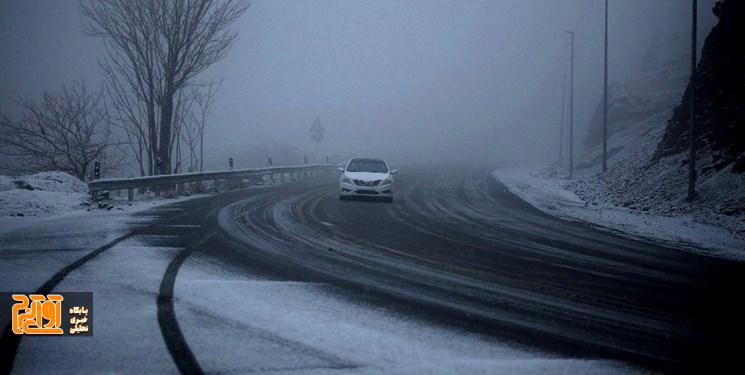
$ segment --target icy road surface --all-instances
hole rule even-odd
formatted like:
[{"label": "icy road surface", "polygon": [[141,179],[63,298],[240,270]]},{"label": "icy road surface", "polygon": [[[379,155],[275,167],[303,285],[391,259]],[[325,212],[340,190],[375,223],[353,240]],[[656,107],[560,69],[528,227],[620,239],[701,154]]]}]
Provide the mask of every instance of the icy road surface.
[{"label": "icy road surface", "polygon": [[514,196],[482,170],[425,168],[426,173],[404,173],[398,180],[396,203],[337,201],[333,176],[177,202],[92,226],[86,220],[66,221],[55,233],[47,221],[37,229],[28,226],[0,231],[1,291],[36,290],[67,265],[95,250],[95,254],[62,276],[53,291],[94,291],[95,332],[92,338],[25,337],[14,345],[3,334],[3,361],[12,348],[13,373],[68,372],[167,373],[171,372],[250,373],[565,373],[569,374],[644,373],[648,368],[668,370],[690,369],[708,362],[713,369],[729,356],[725,341],[740,329],[731,297],[741,291],[743,268],[740,263],[705,257],[627,238],[547,216]]}]

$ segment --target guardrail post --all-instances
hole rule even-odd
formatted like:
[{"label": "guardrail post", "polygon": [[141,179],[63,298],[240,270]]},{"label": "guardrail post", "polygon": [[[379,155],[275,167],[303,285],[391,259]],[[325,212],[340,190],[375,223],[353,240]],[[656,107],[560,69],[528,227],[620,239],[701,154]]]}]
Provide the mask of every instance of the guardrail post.
[{"label": "guardrail post", "polygon": [[161,185],[157,184],[155,186],[155,196],[158,197],[160,196]]},{"label": "guardrail post", "polygon": [[134,188],[128,188],[128,201],[133,201],[134,197]]},{"label": "guardrail post", "polygon": [[93,190],[92,192],[91,190],[92,200],[93,202],[97,202],[98,200],[98,192],[97,190]]}]

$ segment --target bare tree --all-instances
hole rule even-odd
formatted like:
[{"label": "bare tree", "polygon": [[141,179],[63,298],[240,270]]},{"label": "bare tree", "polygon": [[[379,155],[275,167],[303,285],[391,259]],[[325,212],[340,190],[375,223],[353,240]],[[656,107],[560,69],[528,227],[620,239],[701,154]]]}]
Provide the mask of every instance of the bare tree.
[{"label": "bare tree", "polygon": [[174,168],[174,172],[183,170],[181,156],[181,145],[183,138],[182,133],[184,129],[189,127],[188,122],[192,107],[196,100],[196,96],[199,95],[199,91],[193,90],[188,86],[179,90],[176,96],[173,121],[173,133],[171,139],[171,148],[173,149],[175,144],[176,160],[176,167]]},{"label": "bare tree", "polygon": [[200,143],[200,128],[195,115],[194,115],[193,108],[188,115],[188,119],[185,121],[181,135],[181,140],[185,143],[189,157],[189,170],[191,171],[202,170],[199,167],[199,162],[201,159],[198,148]]},{"label": "bare tree", "polygon": [[151,175],[153,171],[153,163],[154,161],[153,150],[150,146],[150,141],[148,125],[147,105],[143,106],[136,96],[129,91],[129,87],[121,82],[119,76],[115,74],[110,70],[107,70],[108,81],[106,86],[109,100],[109,106],[112,112],[111,118],[113,125],[121,129],[127,137],[127,144],[138,165],[140,176]]},{"label": "bare tree", "polygon": [[229,26],[249,8],[245,0],[192,0],[174,1],[164,0],[142,1],[114,0],[86,1],[80,3],[83,14],[90,20],[85,29],[88,34],[103,37],[106,43],[108,57],[104,63],[109,71],[119,76],[120,82],[128,84],[130,93],[139,101],[147,120],[148,139],[151,156],[157,156],[162,162],[161,172],[170,171],[174,131],[174,119],[179,91],[186,87],[190,80],[226,55],[228,49],[237,38],[237,33],[229,31]]},{"label": "bare tree", "polygon": [[40,101],[24,99],[17,101],[21,108],[20,119],[15,120],[0,112],[0,154],[5,156],[4,169],[15,172],[26,172],[50,170],[59,170],[68,172],[85,181],[93,162],[106,156],[110,159],[111,155],[106,154],[114,145],[111,139],[110,120],[103,101],[103,91],[94,95],[88,93],[84,84],[77,81],[70,89],[64,85],[59,93],[51,93],[45,92]]},{"label": "bare tree", "polygon": [[222,81],[200,85],[196,85],[192,88],[193,92],[192,96],[193,102],[188,113],[189,117],[184,125],[183,139],[188,148],[190,156],[190,166],[192,170],[198,170],[203,171],[205,129],[207,124],[207,119],[211,111],[215,100],[215,96],[221,85]]}]

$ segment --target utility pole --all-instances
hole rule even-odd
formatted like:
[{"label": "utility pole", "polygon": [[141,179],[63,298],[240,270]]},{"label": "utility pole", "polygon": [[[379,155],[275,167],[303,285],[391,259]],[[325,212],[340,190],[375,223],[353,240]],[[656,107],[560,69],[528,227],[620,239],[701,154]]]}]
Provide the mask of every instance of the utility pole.
[{"label": "utility pole", "polygon": [[607,144],[608,112],[608,0],[605,0],[605,15],[604,50],[604,103],[603,134],[602,153],[603,151],[602,166],[602,170],[604,173],[607,169]]},{"label": "utility pole", "polygon": [[573,178],[574,161],[573,158],[573,93],[574,95],[573,88],[574,82],[573,78],[574,64],[574,31],[566,31],[571,37],[571,48],[570,71],[570,94],[569,117],[570,118],[569,125],[569,179]]},{"label": "utility pole", "polygon": [[562,103],[560,125],[559,150],[559,154],[558,165],[560,166],[563,159],[563,149],[564,127],[565,116],[566,100],[566,83],[567,79],[566,68],[564,68],[563,80],[562,89]]},{"label": "utility pole", "polygon": [[690,102],[689,137],[689,179],[687,200],[690,202],[695,199],[696,191],[695,193],[696,174],[695,163],[696,159],[695,140],[696,136],[695,117],[696,113],[695,100],[696,96],[697,56],[697,0],[693,0],[692,7],[691,64]]}]

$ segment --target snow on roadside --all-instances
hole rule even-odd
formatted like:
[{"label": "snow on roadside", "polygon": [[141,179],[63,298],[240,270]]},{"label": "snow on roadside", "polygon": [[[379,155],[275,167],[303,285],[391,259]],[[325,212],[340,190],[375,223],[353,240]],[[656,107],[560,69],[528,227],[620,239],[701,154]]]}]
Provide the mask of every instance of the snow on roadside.
[{"label": "snow on roadside", "polygon": [[408,315],[406,311],[371,303],[363,296],[358,300],[333,285],[266,278],[204,254],[196,253],[185,261],[175,283],[175,309],[182,330],[198,360],[206,372],[225,373],[242,372],[344,374],[460,374],[644,374],[649,372],[626,363],[607,359],[587,359],[566,357],[496,340],[490,337]]},{"label": "snow on roadside", "polygon": [[0,192],[1,192],[14,189],[17,187],[13,181],[14,179],[8,176],[2,175],[0,175]]},{"label": "snow on roadside", "polygon": [[564,219],[584,222],[600,226],[600,228],[633,237],[638,237],[661,242],[679,248],[732,259],[745,260],[745,239],[723,228],[698,222],[691,215],[663,216],[616,206],[606,202],[589,202],[582,199],[570,189],[572,182],[564,178],[552,176],[544,169],[525,167],[506,167],[495,170],[492,174],[513,193],[545,213]]},{"label": "snow on roadside", "polygon": [[71,175],[63,172],[55,171],[51,171],[49,172],[42,172],[23,177],[19,179],[24,181],[34,188],[34,190],[39,190],[59,192],[78,193],[88,193],[88,187],[86,183]]},{"label": "snow on roadside", "polygon": [[[40,219],[80,213],[101,211],[90,204],[87,184],[73,176],[63,172],[53,171],[17,177],[0,175],[0,225],[2,229],[17,224],[27,223],[34,219]],[[139,195],[135,201],[129,202],[124,198],[112,197],[110,209],[117,211],[134,212],[163,204],[174,203],[190,197],[184,197],[173,199],[157,199],[151,195],[145,196]]]},{"label": "snow on roadside", "polygon": [[[109,206],[109,210],[103,210],[90,205],[87,184],[64,172],[52,171],[17,177],[4,176],[0,175],[0,236],[15,232],[41,231],[47,233],[49,228],[63,228],[61,234],[66,230],[80,231],[85,230],[98,234],[98,229],[93,228],[97,222],[104,226],[113,221],[131,220],[128,215],[160,205],[174,203],[204,195],[196,195],[167,199],[156,199],[151,196],[140,196],[133,202],[114,197]],[[80,226],[72,225],[77,222]]]},{"label": "snow on roadside", "polygon": [[86,200],[88,189],[86,184],[78,179],[64,172],[43,172],[16,178],[5,176],[0,176],[0,217],[15,216],[24,217],[28,216],[41,217],[46,217],[81,209],[83,208],[82,203]]},{"label": "snow on roadside", "polygon": [[182,197],[171,199],[145,200],[135,201],[131,205],[126,202],[115,202],[116,209],[109,210],[91,209],[91,211],[79,209],[55,216],[39,217],[0,217],[0,259],[0,291],[34,291],[60,269],[93,250],[125,234],[135,226],[143,224],[153,217],[133,214],[149,209],[206,196],[207,195],[193,195],[188,197]]}]

